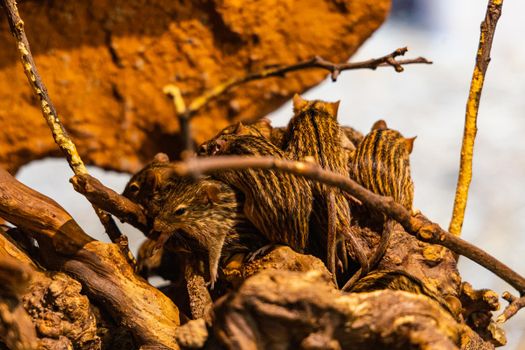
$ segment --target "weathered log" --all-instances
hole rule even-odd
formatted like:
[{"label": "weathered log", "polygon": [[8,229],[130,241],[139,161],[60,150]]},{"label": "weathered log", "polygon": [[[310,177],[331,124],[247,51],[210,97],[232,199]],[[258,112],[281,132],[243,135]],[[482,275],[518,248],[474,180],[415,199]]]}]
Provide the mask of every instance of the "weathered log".
[{"label": "weathered log", "polygon": [[134,273],[131,267],[116,245],[103,243],[96,241],[85,233],[64,209],[51,199],[31,189],[17,181],[5,171],[0,170],[0,217],[33,234],[43,252],[44,264],[51,269],[63,271],[80,281],[90,297],[98,301],[113,318],[120,321],[133,335],[139,344],[168,348],[178,348],[173,334],[179,323],[179,313],[175,305],[163,294]]},{"label": "weathered log", "polygon": [[458,323],[435,302],[423,296],[400,291],[387,290],[358,294],[349,294],[343,293],[331,286],[319,272],[296,272],[272,270],[267,270],[257,274],[245,281],[237,292],[232,293],[215,307],[214,335],[227,349],[285,349],[289,348],[308,349],[424,349],[493,349],[493,345],[484,341],[466,325]]},{"label": "weathered log", "polygon": [[52,349],[57,349],[66,347],[87,350],[97,350],[101,348],[101,342],[98,335],[97,320],[94,314],[94,310],[87,297],[81,293],[81,286],[79,282],[61,272],[46,272],[39,267],[21,250],[15,244],[4,231],[0,231],[0,261],[12,260],[18,270],[22,270],[30,279],[21,280],[20,278],[10,280],[17,282],[16,289],[11,288],[12,294],[16,293],[16,298],[20,301],[20,305],[26,314],[27,320],[23,331],[36,333],[39,348]]},{"label": "weathered log", "polygon": [[311,271],[316,271],[326,278],[326,281],[332,281],[331,274],[321,260],[311,255],[299,254],[287,246],[277,246],[265,254],[257,257],[245,262],[245,258],[244,254],[239,254],[233,257],[222,270],[224,278],[235,287],[238,287],[243,281],[259,272],[269,269],[274,269],[284,271],[306,272]]}]

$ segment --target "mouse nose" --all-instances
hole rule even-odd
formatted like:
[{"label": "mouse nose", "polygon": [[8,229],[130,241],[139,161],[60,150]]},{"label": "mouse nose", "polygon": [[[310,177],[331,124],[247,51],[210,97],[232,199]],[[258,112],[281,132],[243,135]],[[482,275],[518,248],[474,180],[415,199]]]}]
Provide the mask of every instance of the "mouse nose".
[{"label": "mouse nose", "polygon": [[154,240],[157,240],[160,235],[164,232],[168,232],[168,228],[167,226],[163,221],[156,219],[155,218],[152,229],[148,233],[147,237]]}]

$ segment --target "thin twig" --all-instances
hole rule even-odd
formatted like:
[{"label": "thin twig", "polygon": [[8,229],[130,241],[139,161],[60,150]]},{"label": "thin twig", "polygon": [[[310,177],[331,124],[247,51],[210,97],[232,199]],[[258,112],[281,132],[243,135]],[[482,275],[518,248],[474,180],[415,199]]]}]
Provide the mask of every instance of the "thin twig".
[{"label": "thin twig", "polygon": [[75,190],[83,195],[94,205],[110,213],[122,221],[128,223],[137,228],[147,235],[149,233],[148,224],[146,215],[140,206],[109,188],[105,186],[97,179],[88,174],[74,176],[70,180]]},{"label": "thin twig", "polygon": [[472,164],[474,148],[474,144],[477,131],[477,119],[481,94],[488,65],[491,59],[490,53],[497,22],[501,14],[503,0],[489,0],[484,21],[481,24],[481,30],[475,65],[470,87],[465,116],[465,124],[461,152],[460,167],[456,191],[452,218],[449,227],[451,233],[459,236],[461,233],[468,196],[468,192],[472,177]]},{"label": "thin twig", "polygon": [[193,154],[194,149],[193,141],[191,137],[190,116],[187,109],[180,90],[177,86],[171,84],[167,85],[163,89],[163,93],[172,99],[174,106],[175,110],[179,123],[180,134],[183,142],[184,148],[183,152],[181,155],[181,159],[184,159],[192,154]]},{"label": "thin twig", "polygon": [[[32,89],[35,94],[39,99],[42,112],[45,119],[52,133],[54,140],[66,157],[69,165],[76,175],[87,174],[88,172],[72,140],[67,133],[60,120],[56,110],[49,96],[46,88],[37,70],[24,29],[24,23],[19,14],[15,0],[1,0],[0,4],[2,5],[5,11],[12,33],[16,40],[18,49],[25,74]],[[134,265],[135,260],[128,247],[127,242],[127,237],[121,234],[112,217],[105,212],[94,206],[95,211],[111,240],[119,246],[130,262]]]},{"label": "thin twig", "polygon": [[173,163],[173,171],[180,176],[198,176],[219,171],[248,169],[275,169],[300,176],[332,186],[338,187],[355,197],[363,203],[380,211],[401,224],[407,232],[422,241],[443,246],[458,254],[462,255],[481,265],[501,278],[512,286],[523,295],[525,291],[525,278],[520,275],[504,264],[481,249],[444,230],[438,225],[430,221],[421,214],[414,216],[405,208],[390,197],[384,197],[376,194],[364,188],[348,177],[325,170],[316,164],[264,157],[222,156],[207,158],[192,158],[183,162]]},{"label": "thin twig", "polygon": [[509,304],[504,311],[496,320],[499,323],[504,323],[513,316],[521,309],[525,307],[525,296],[522,295],[519,299],[508,292],[504,292],[502,296],[505,300],[509,302]]},{"label": "thin twig", "polygon": [[366,69],[370,69],[374,70],[380,67],[392,66],[396,72],[404,72],[403,66],[411,64],[432,64],[432,62],[423,57],[419,57],[412,59],[397,60],[397,56],[402,56],[409,50],[406,46],[381,57],[358,62],[335,63],[318,56],[300,62],[288,65],[267,67],[261,71],[250,73],[242,77],[234,77],[219,85],[205,92],[186,106],[178,88],[172,85],[167,85],[164,89],[164,93],[168,95],[173,99],[186,151],[191,154],[193,146],[189,129],[189,123],[191,119],[195,114],[209,103],[229,91],[235,87],[251,81],[265,79],[273,77],[283,77],[288,73],[301,70],[315,68],[323,69],[329,71],[331,75],[332,81],[336,81],[340,73],[347,70]]},{"label": "thin twig", "polygon": [[316,56],[308,60],[302,61],[294,64],[267,68],[260,71],[248,74],[242,77],[233,78],[213,88],[191,102],[185,112],[190,118],[199,110],[213,100],[237,86],[253,80],[259,80],[274,77],[283,77],[288,73],[295,71],[313,68],[318,68],[330,71],[332,80],[336,81],[340,73],[347,70],[366,69],[370,69],[374,70],[379,67],[392,66],[398,73],[404,70],[403,65],[412,64],[431,64],[432,62],[423,57],[419,57],[414,59],[396,60],[396,57],[402,56],[408,51],[407,47],[397,49],[391,53],[381,57],[358,62],[334,63],[324,59],[320,56]]}]

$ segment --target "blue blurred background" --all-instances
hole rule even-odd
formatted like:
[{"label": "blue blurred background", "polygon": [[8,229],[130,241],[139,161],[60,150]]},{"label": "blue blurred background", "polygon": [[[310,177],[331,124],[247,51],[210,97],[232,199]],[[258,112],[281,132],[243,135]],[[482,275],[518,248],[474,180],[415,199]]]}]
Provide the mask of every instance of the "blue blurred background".
[{"label": "blue blurred background", "polygon": [[[479,34],[479,26],[486,10],[486,1],[462,0],[396,0],[390,18],[362,47],[352,60],[358,60],[381,56],[399,47],[409,46],[407,57],[424,56],[434,61],[433,65],[411,65],[400,74],[389,68],[382,68],[375,71],[360,71],[344,72],[335,84],[328,80],[304,95],[308,99],[342,100],[339,115],[340,122],[366,133],[376,119],[385,119],[390,127],[400,130],[406,137],[418,135],[412,156],[412,172],[415,184],[415,206],[429,217],[447,228],[451,215],[457,176],[466,102]],[[521,94],[525,92],[525,47],[523,39],[525,32],[525,1],[505,1],[496,33],[489,67],[481,102],[474,160],[474,173],[463,231],[463,237],[485,249],[521,273],[525,274],[525,133],[525,100]],[[50,159],[31,163],[20,171],[17,177],[26,184],[55,199],[70,212],[84,229],[98,239],[108,241],[88,202],[74,191],[68,181],[72,174],[64,160]],[[491,288],[500,293],[511,288],[490,273],[462,257],[459,265],[463,278],[478,288]],[[508,339],[507,349],[525,350],[525,311],[504,325]],[[108,186],[118,191],[124,188],[129,176],[90,168],[91,172]],[[271,115],[274,125],[285,125],[291,116],[292,104],[288,103]],[[122,225],[122,229],[130,237],[132,250],[136,250],[143,236],[128,226]]]}]

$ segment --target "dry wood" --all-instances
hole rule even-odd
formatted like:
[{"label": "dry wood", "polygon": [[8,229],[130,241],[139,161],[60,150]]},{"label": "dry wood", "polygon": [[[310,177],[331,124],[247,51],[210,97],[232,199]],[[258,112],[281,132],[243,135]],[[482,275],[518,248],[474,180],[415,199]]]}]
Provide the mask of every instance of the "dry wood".
[{"label": "dry wood", "polygon": [[140,206],[109,188],[105,186],[97,179],[88,174],[76,175],[69,180],[76,191],[82,194],[94,205],[110,213],[118,218],[123,222],[129,223],[147,235],[149,230],[146,215]]},{"label": "dry wood", "polygon": [[[260,71],[254,72],[242,77],[235,77],[213,88],[194,100],[186,107],[181,102],[176,102],[178,113],[185,114],[187,118],[191,118],[195,113],[210,102],[233,88],[237,86],[251,81],[276,77],[283,77],[288,73],[296,71],[315,68],[327,70],[331,73],[332,80],[336,81],[340,73],[347,70],[366,69],[370,69],[374,70],[379,67],[383,67],[392,66],[398,73],[404,70],[403,65],[414,64],[432,64],[432,62],[423,57],[418,57],[414,59],[398,60],[396,58],[403,55],[408,51],[408,47],[399,48],[388,54],[381,57],[358,62],[334,63],[317,56],[307,60],[288,65],[276,66],[267,68]],[[178,97],[173,94],[174,97],[181,98],[179,92]]]},{"label": "dry wood", "polygon": [[24,309],[21,300],[23,295],[26,291],[32,276],[32,271],[0,247],[0,287],[0,327],[0,341],[4,342],[8,347],[13,349],[28,350],[36,348],[37,341],[35,328],[31,321],[30,317]]},{"label": "dry wood", "polygon": [[191,136],[190,121],[195,114],[209,103],[237,86],[253,81],[275,77],[284,77],[287,73],[314,68],[328,70],[331,74],[332,81],[336,81],[340,73],[347,70],[366,69],[376,70],[378,67],[391,66],[398,72],[404,72],[403,66],[410,64],[432,64],[432,62],[423,57],[418,57],[414,59],[397,60],[397,57],[402,56],[409,50],[406,46],[381,57],[358,62],[334,63],[317,56],[307,60],[288,65],[276,66],[266,68],[260,71],[254,72],[241,77],[235,77],[205,92],[200,96],[196,98],[187,106],[183,99],[182,94],[179,88],[173,85],[166,85],[163,90],[173,101],[177,118],[179,122],[185,153],[183,151],[183,156],[189,156],[193,151],[193,144]]},{"label": "dry wood", "polygon": [[86,296],[81,293],[82,288],[80,283],[61,272],[54,272],[44,271],[38,266],[21,250],[15,244],[8,235],[15,229],[10,229],[7,234],[0,229],[0,261],[5,261],[6,258],[14,261],[17,269],[24,271],[24,275],[31,277],[22,283],[19,277],[17,280],[17,298],[20,302],[20,307],[28,312],[27,320],[23,331],[33,333],[37,330],[36,334],[39,346],[51,349],[58,348],[74,348],[84,350],[98,350],[101,346],[101,340],[98,335],[97,320],[93,308]]},{"label": "dry wood", "polygon": [[385,290],[367,293],[347,294],[336,290],[328,279],[319,272],[296,272],[273,270],[267,270],[259,273],[246,281],[241,287],[219,303],[215,308],[216,320],[214,324],[214,335],[228,349],[260,349],[289,348],[312,349],[353,349],[357,350],[390,349],[494,349],[492,345],[483,341],[466,325],[458,323],[436,303],[422,296],[400,291]]},{"label": "dry wood", "polygon": [[48,268],[64,271],[80,281],[89,295],[102,304],[110,315],[127,327],[140,344],[171,348],[178,348],[173,334],[179,323],[178,309],[165,295],[136,275],[124,256],[115,244],[107,244],[96,241],[85,233],[64,209],[51,199],[27,187],[16,180],[4,170],[0,170],[0,217],[33,234],[43,252],[44,262]]}]

